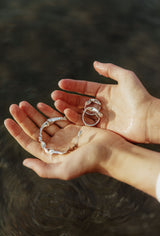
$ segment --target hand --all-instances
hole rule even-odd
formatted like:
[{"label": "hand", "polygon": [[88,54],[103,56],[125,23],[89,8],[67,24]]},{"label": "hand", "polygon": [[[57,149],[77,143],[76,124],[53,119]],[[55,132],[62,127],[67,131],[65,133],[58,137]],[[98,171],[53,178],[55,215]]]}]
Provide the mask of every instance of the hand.
[{"label": "hand", "polygon": [[[22,163],[36,172],[39,176],[47,178],[56,178],[65,179],[65,180],[77,177],[85,173],[92,172],[98,172],[107,174],[107,163],[114,155],[114,149],[116,150],[119,145],[124,142],[123,138],[109,131],[106,131],[101,129],[85,127],[81,127],[71,124],[67,121],[59,121],[48,127],[43,136],[48,146],[53,145],[54,149],[59,149],[68,147],[74,142],[77,137],[78,131],[82,128],[82,133],[79,139],[78,148],[64,155],[52,155],[52,157],[44,152],[38,140],[40,127],[46,118],[35,109],[27,102],[21,102],[19,106],[14,104],[10,108],[10,112],[15,120],[9,119],[5,120],[5,125],[10,133],[24,149],[39,159],[28,158]],[[60,114],[48,106],[42,103],[38,103],[38,108],[45,116],[50,117],[60,116]]]},{"label": "hand", "polygon": [[[10,133],[24,149],[39,159],[32,158],[26,159],[22,162],[26,167],[30,168],[37,173],[40,177],[49,178],[57,178],[66,180],[74,178],[86,173],[93,172],[97,172],[108,175],[132,186],[151,195],[151,196],[156,197],[155,190],[155,185],[157,177],[160,172],[160,158],[158,153],[136,146],[128,142],[121,137],[110,131],[102,129],[87,127],[82,127],[82,132],[78,144],[78,148],[64,155],[49,157],[41,147],[39,141],[37,141],[39,136],[39,128],[46,119],[46,118],[26,102],[22,102],[19,106],[11,104],[10,111],[13,117],[17,122],[11,119],[5,120],[5,125]],[[48,146],[50,144],[59,147],[68,146],[71,144],[81,127],[71,124],[67,121],[59,121],[56,125],[54,124],[46,129],[44,136]],[[48,117],[60,116],[61,115],[47,105],[40,103],[38,106],[39,110]]]},{"label": "hand", "polygon": [[[97,126],[98,127],[111,130],[119,134],[132,141],[137,142],[147,143],[149,139],[147,131],[147,126],[149,110],[154,98],[148,93],[139,80],[136,75],[132,72],[112,64],[107,64],[96,62],[95,61],[94,66],[95,70],[100,74],[106,77],[110,77],[118,82],[118,84],[103,84],[91,82],[67,79],[59,81],[59,87],[65,90],[74,92],[79,93],[85,95],[93,96],[100,100],[102,104],[101,112],[103,113],[103,117]],[[84,106],[85,101],[89,99],[87,96],[82,96],[80,95],[67,93],[63,91],[55,91],[51,94],[54,101],[55,99],[55,105],[57,109],[61,112],[63,112],[70,121],[78,125],[82,125],[82,113]]]}]

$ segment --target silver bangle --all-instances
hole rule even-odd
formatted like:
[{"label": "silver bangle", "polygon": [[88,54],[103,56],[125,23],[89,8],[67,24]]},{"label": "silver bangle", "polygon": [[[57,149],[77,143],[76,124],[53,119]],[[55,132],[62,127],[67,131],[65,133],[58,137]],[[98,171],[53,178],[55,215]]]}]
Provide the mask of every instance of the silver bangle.
[{"label": "silver bangle", "polygon": [[41,126],[39,136],[39,141],[41,144],[41,146],[45,152],[45,153],[53,155],[51,154],[61,154],[61,155],[66,153],[68,151],[60,152],[62,151],[57,151],[53,149],[48,148],[46,147],[46,143],[44,141],[42,137],[42,133],[43,129],[53,124],[54,122],[62,120],[66,120],[66,117],[53,117],[55,118],[50,118],[45,121]]},{"label": "silver bangle", "polygon": [[43,139],[42,136],[43,129],[53,124],[54,122],[62,120],[67,120],[66,117],[53,117],[55,118],[50,118],[45,121],[41,126],[40,128],[39,139],[40,144],[41,142],[41,147],[42,147],[46,154],[50,154],[50,155],[54,154],[61,155],[65,154],[70,151],[73,150],[74,150],[74,148],[78,146],[78,144],[79,138],[82,132],[81,128],[78,133],[76,142],[72,148],[68,148],[65,152],[64,150],[63,152],[52,149],[46,147],[46,144]]},{"label": "silver bangle", "polygon": [[[94,126],[98,124],[100,120],[100,118],[104,115],[100,112],[101,106],[100,100],[92,98],[85,102],[84,110],[82,114],[82,118],[83,122],[86,126]],[[49,148],[45,147],[47,146],[43,139],[42,134],[43,130],[47,127],[53,124],[54,122],[62,120],[67,120],[66,117],[54,117],[48,119],[41,125],[40,130],[39,137],[39,141],[41,145],[42,148],[46,154],[50,154],[50,155],[54,154],[61,155],[68,153],[70,151],[74,150],[78,145],[79,138],[82,132],[82,129],[80,129],[78,133],[76,142],[72,148],[68,148],[67,150],[63,151],[59,151]],[[91,124],[88,124],[85,120],[85,116],[86,114],[91,116],[95,115],[97,119],[95,123]],[[99,106],[97,108],[89,106],[92,103],[94,103]]]}]

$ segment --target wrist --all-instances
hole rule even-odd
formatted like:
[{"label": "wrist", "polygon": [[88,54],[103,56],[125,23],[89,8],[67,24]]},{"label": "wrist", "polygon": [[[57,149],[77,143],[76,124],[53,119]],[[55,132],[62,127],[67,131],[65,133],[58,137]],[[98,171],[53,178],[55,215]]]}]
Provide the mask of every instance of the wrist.
[{"label": "wrist", "polygon": [[149,143],[155,143],[159,144],[160,142],[160,99],[153,97],[152,97],[150,105],[148,111],[148,113],[146,121],[146,142]]},{"label": "wrist", "polygon": [[[128,146],[130,143],[120,136],[112,132],[108,131],[106,131],[112,133],[112,136],[110,136],[110,140],[109,141],[107,136],[103,140],[106,142],[101,142],[101,144],[99,152],[100,153],[102,154],[101,157],[99,164],[100,168],[99,167],[100,173],[111,176],[112,177],[118,179],[120,174],[121,167],[123,164],[123,158],[127,148],[128,150],[129,148]],[[111,143],[110,141],[111,139]],[[102,151],[103,149],[103,153]]]},{"label": "wrist", "polygon": [[96,156],[98,156],[97,160],[98,172],[112,177],[118,180],[136,188],[156,198],[156,186],[157,178],[160,172],[160,153],[156,152],[140,147],[128,142],[121,137],[111,132],[106,132],[109,136],[106,135],[99,139],[99,149]]},{"label": "wrist", "polygon": [[125,149],[121,149],[120,155],[117,151],[117,156],[119,155],[118,162],[115,162],[116,165],[113,169],[112,173],[112,177],[117,179],[118,180],[136,188],[154,197],[156,197],[156,186],[157,178],[160,172],[160,153],[156,152],[139,147],[130,143],[127,144],[129,145],[125,145]]}]

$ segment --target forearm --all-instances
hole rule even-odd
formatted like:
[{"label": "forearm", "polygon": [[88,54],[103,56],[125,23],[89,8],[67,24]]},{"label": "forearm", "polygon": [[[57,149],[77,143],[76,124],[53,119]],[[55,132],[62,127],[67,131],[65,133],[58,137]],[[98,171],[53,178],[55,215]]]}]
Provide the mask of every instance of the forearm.
[{"label": "forearm", "polygon": [[155,152],[136,146],[132,144],[128,143],[127,147],[125,144],[125,149],[119,150],[117,152],[115,157],[114,155],[114,160],[110,160],[110,165],[108,165],[108,171],[109,175],[118,180],[126,183],[150,195],[154,197],[156,197],[156,184],[158,175],[160,172],[160,153]]},{"label": "forearm", "polygon": [[148,111],[146,129],[146,138],[147,142],[151,143],[155,143],[159,144],[160,142],[160,99],[153,97],[152,96],[152,101]]}]

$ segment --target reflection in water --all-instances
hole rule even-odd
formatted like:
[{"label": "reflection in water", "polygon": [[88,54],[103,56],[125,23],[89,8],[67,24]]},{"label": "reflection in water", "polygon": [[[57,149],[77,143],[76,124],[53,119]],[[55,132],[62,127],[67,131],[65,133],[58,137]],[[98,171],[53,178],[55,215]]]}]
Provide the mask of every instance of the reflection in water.
[{"label": "reflection in water", "polygon": [[[160,57],[160,36],[159,32],[160,18],[160,3],[156,0],[147,0],[143,1],[135,0],[101,0],[97,1],[63,0],[30,0],[26,1],[22,0],[11,1],[1,0],[0,5],[0,50],[1,54],[0,61],[0,95],[1,101],[0,106],[1,110],[0,169],[0,235],[46,236],[55,235],[65,236],[98,235],[159,235],[160,227],[159,223],[160,215],[160,207],[156,201],[142,193],[124,184],[110,178],[97,174],[89,174],[70,181],[66,181],[41,179],[31,171],[23,167],[21,163],[29,154],[23,151],[9,135],[3,126],[3,119],[8,116],[8,108],[11,103],[18,103],[22,100],[27,100],[34,105],[38,102],[42,101],[52,105],[49,93],[57,87],[57,83],[60,78],[65,77],[105,82],[105,79],[99,77],[92,69],[92,62],[96,59],[117,64],[135,71],[151,94],[158,97],[160,84],[159,79],[160,69],[159,65]],[[158,150],[157,145],[148,147]]]}]

